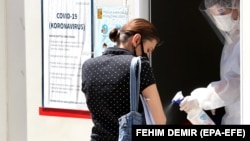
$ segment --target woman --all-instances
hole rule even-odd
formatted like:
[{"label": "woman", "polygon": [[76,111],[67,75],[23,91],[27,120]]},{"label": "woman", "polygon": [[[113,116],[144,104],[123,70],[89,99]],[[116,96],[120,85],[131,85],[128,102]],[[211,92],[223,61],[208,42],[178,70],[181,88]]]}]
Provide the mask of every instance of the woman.
[{"label": "woman", "polygon": [[[141,94],[148,99],[148,104],[156,124],[166,124],[166,118],[157,88],[155,79],[147,56],[153,51],[159,41],[156,28],[148,20],[137,18],[130,21],[119,30],[114,28],[110,33],[110,37],[111,41],[115,42],[116,46],[107,48],[101,56],[89,59],[83,64],[82,71],[82,91],[85,93],[87,105],[90,111],[94,125],[92,129],[91,139],[92,141],[109,140],[117,141],[118,137],[119,127],[118,118],[130,111],[130,102],[129,79],[130,64],[133,57],[136,56],[142,56],[141,72],[140,91]],[[140,105],[138,110],[142,110],[142,106]]]}]

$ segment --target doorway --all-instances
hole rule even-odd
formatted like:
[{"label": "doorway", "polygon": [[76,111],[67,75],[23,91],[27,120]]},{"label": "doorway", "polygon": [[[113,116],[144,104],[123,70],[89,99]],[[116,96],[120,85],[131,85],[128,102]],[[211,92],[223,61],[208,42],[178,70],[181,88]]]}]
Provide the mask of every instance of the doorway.
[{"label": "doorway", "polygon": [[[168,119],[168,124],[190,124],[186,118],[186,113],[180,111],[178,104],[171,104],[171,100],[178,91],[182,91],[184,95],[190,95],[190,92],[196,88],[201,87],[205,87],[212,81],[220,80],[220,58],[223,45],[202,14],[199,10],[199,6],[202,0],[194,0],[190,1],[186,0],[171,0],[159,1],[151,0],[151,21],[158,29],[160,38],[164,43],[160,46],[156,48],[152,55],[152,65],[164,109]],[[224,115],[224,108],[219,109],[221,115]],[[212,117],[218,122],[215,118],[219,117]]]}]

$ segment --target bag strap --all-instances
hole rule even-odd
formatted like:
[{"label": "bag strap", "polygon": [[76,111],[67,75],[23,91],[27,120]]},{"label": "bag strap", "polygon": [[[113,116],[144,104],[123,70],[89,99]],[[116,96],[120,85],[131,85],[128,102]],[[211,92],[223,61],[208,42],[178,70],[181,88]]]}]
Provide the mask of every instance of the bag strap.
[{"label": "bag strap", "polygon": [[[141,59],[139,56],[137,57],[132,58],[130,69],[130,110],[133,111],[137,111],[138,109],[139,98],[140,88],[140,81],[141,65]],[[136,73],[137,71],[137,75]]]}]

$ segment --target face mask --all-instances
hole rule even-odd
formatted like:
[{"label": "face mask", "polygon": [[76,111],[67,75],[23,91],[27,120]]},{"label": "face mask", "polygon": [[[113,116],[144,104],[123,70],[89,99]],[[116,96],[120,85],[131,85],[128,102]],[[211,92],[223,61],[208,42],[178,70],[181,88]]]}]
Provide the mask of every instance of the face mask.
[{"label": "face mask", "polygon": [[141,41],[141,45],[142,55],[140,56],[147,58],[149,61],[149,57],[144,51],[144,47],[142,42]]},{"label": "face mask", "polygon": [[215,20],[216,24],[217,27],[221,30],[226,32],[230,32],[234,26],[235,22],[232,18],[232,13],[225,15],[221,15],[213,16]]}]

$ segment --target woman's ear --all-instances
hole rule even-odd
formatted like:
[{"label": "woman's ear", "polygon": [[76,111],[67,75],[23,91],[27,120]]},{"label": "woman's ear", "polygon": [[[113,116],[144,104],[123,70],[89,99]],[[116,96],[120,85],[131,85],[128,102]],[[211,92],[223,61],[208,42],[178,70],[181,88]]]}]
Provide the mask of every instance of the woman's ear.
[{"label": "woman's ear", "polygon": [[134,35],[132,41],[133,46],[135,46],[135,47],[139,45],[141,41],[141,35],[137,33],[137,34]]}]

